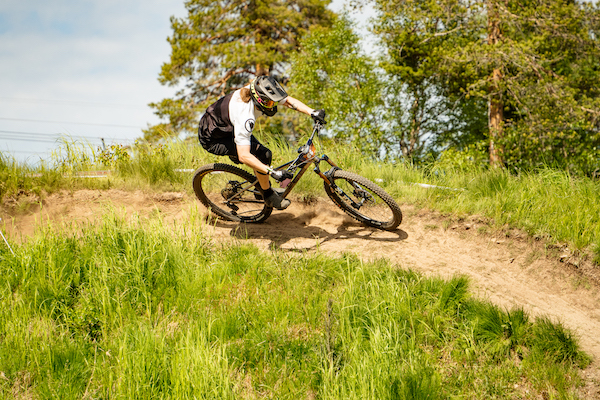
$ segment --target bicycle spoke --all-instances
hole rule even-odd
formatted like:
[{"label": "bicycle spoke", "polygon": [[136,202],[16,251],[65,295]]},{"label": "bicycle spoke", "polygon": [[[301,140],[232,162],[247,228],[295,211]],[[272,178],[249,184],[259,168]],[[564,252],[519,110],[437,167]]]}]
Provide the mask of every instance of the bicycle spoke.
[{"label": "bicycle spoke", "polygon": [[271,209],[264,206],[261,193],[256,187],[256,178],[247,172],[231,165],[218,163],[209,165],[197,170],[194,179],[194,189],[197,196],[212,212],[227,219],[251,222],[259,222],[265,219],[270,215]]},{"label": "bicycle spoke", "polygon": [[380,229],[393,230],[401,223],[402,215],[399,207],[396,203],[384,190],[367,179],[358,175],[346,171],[336,170],[332,175],[334,182],[334,187],[325,184],[325,189],[330,198],[345,212],[352,217],[366,224]]}]

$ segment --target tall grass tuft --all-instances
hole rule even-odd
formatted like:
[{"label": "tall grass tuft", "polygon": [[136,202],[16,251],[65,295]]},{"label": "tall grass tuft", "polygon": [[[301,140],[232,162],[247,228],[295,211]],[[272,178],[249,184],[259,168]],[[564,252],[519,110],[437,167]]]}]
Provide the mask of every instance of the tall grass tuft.
[{"label": "tall grass tuft", "polygon": [[[6,197],[14,197],[23,194],[33,194],[39,196],[44,192],[51,192],[62,186],[62,176],[60,172],[43,164],[34,169],[11,158],[0,152],[0,204]],[[33,178],[32,174],[37,174],[37,177]]]},{"label": "tall grass tuft", "polygon": [[569,331],[561,324],[552,322],[547,318],[540,318],[534,326],[533,331],[534,345],[536,350],[542,352],[548,358],[558,363],[573,363],[581,365],[586,365],[591,361],[585,354],[580,351],[578,340],[574,337],[573,333]]},{"label": "tall grass tuft", "polygon": [[476,312],[478,323],[476,327],[476,337],[485,339],[486,344],[494,355],[500,358],[509,357],[513,351],[521,357],[530,343],[530,329],[529,317],[523,310],[519,308],[506,312],[501,311],[497,306],[490,304],[483,304]]}]

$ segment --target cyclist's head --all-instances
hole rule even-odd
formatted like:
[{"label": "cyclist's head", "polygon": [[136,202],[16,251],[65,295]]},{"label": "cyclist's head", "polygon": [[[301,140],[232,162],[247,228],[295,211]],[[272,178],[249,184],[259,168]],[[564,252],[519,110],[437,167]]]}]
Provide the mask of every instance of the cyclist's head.
[{"label": "cyclist's head", "polygon": [[260,111],[269,116],[273,116],[277,111],[276,103],[286,98],[287,94],[283,88],[273,77],[267,76],[260,76],[251,82],[250,87],[251,97],[255,105],[258,107]]}]

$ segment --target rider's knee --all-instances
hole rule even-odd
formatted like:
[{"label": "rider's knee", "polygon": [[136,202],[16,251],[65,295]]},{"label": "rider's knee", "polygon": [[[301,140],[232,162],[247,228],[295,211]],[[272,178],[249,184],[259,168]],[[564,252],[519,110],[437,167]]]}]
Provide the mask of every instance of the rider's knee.
[{"label": "rider's knee", "polygon": [[267,165],[271,165],[272,159],[272,152],[267,148],[263,146],[262,146],[257,149],[255,156],[258,159],[264,164]]}]

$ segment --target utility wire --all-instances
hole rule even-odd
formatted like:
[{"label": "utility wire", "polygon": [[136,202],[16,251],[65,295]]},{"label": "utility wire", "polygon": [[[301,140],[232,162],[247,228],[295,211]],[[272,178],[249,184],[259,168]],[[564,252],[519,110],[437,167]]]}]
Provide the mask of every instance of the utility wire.
[{"label": "utility wire", "polygon": [[44,155],[48,153],[47,151],[36,151],[16,150],[4,150],[0,149],[0,153],[12,153],[29,154]]},{"label": "utility wire", "polygon": [[23,139],[27,138],[35,140],[50,140],[50,138],[54,138],[59,139],[63,138],[68,139],[77,139],[94,140],[96,139],[101,140],[102,138],[114,141],[121,141],[132,142],[136,140],[131,139],[115,137],[101,136],[103,137],[95,136],[89,136],[73,135],[61,133],[44,133],[32,132],[14,131],[10,131],[0,130],[0,138],[11,139],[13,138],[18,139]]},{"label": "utility wire", "polygon": [[91,137],[86,136],[76,136],[67,134],[57,133],[48,133],[48,134],[29,132],[5,131],[0,130],[0,137],[10,137],[23,138],[38,139],[47,140],[51,138],[59,138],[63,137],[70,138],[78,138],[87,139]]},{"label": "utility wire", "polygon": [[62,100],[40,99],[15,98],[5,97],[0,97],[0,101],[20,102],[37,103],[47,104],[62,105],[72,105],[79,106],[98,107],[121,108],[131,108],[146,109],[147,106],[119,104],[99,103],[82,101]]},{"label": "utility wire", "polygon": [[0,120],[16,121],[29,122],[52,123],[59,124],[87,125],[90,126],[100,126],[113,127],[130,128],[143,129],[143,127],[138,126],[126,125],[110,124],[88,123],[73,122],[61,121],[37,120],[29,119],[22,119],[14,118],[0,117]]},{"label": "utility wire", "polygon": [[37,139],[27,138],[23,138],[5,137],[0,135],[0,139],[4,139],[14,141],[23,141],[30,142],[34,141],[37,143],[56,143],[56,140]]}]

